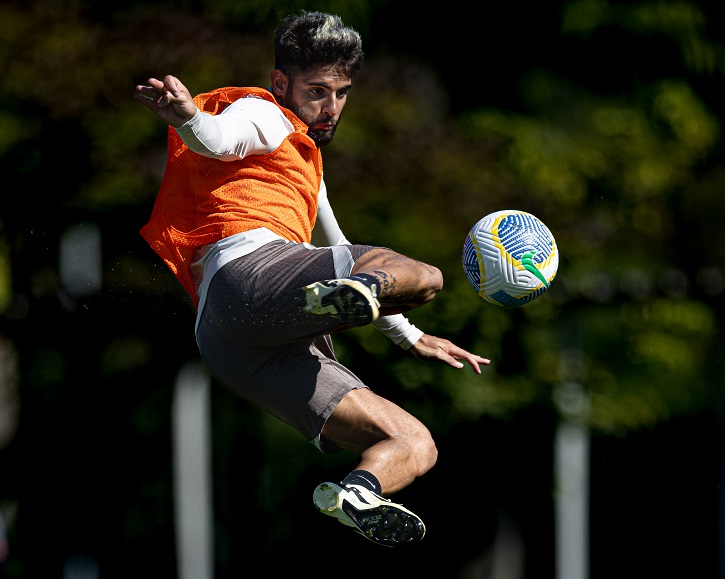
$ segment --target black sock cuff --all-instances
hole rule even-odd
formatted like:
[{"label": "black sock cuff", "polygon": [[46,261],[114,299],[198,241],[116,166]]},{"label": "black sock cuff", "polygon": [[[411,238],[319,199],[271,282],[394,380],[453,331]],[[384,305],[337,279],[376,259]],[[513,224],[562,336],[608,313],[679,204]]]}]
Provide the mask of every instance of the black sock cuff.
[{"label": "black sock cuff", "polygon": [[359,281],[369,288],[373,285],[375,285],[379,292],[381,285],[380,279],[373,275],[361,273],[362,274],[358,274],[350,275],[349,278],[354,280]]},{"label": "black sock cuff", "polygon": [[341,482],[344,484],[353,484],[361,486],[376,493],[376,494],[381,495],[382,493],[382,489],[379,481],[373,474],[368,471],[362,470],[354,470],[347,475]]}]

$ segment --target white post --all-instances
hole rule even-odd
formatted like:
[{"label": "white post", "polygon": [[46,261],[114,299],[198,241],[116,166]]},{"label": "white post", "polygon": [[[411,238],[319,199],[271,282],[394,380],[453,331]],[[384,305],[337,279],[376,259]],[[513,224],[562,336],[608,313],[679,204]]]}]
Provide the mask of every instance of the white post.
[{"label": "white post", "polygon": [[586,422],[589,405],[589,399],[583,388],[578,383],[564,383],[557,387],[555,399],[562,415],[562,419],[556,431],[554,453],[556,485],[556,510],[555,514],[556,536],[556,579],[586,579],[589,575],[589,469],[590,437]]},{"label": "white post", "polygon": [[102,267],[101,234],[97,224],[79,224],[71,227],[63,233],[61,238],[59,263],[60,277],[63,284],[70,294],[74,296],[90,296],[100,291],[102,284]]},{"label": "white post", "polygon": [[179,372],[175,386],[172,408],[175,525],[178,572],[179,579],[212,579],[214,566],[213,545],[213,513],[211,464],[210,393],[211,379],[200,361],[194,361],[186,364]]}]

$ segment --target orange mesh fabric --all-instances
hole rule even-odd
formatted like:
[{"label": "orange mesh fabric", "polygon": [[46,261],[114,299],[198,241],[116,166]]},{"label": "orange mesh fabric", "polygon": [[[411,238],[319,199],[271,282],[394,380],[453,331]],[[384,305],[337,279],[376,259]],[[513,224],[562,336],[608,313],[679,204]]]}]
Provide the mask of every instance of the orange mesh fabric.
[{"label": "orange mesh fabric", "polygon": [[[168,266],[191,297],[195,307],[198,303],[190,267],[195,249],[228,236],[260,227],[265,227],[284,238],[296,242],[309,242],[317,214],[318,194],[322,176],[322,161],[320,151],[306,133],[308,127],[289,110],[279,107],[295,129],[275,151],[230,162],[207,158],[189,150],[172,126],[168,131],[168,152],[165,172],[150,220],[141,230],[141,235]],[[272,95],[264,89],[227,87],[199,95],[193,99],[201,111],[216,115],[234,101],[249,95],[256,95],[276,104]]]}]

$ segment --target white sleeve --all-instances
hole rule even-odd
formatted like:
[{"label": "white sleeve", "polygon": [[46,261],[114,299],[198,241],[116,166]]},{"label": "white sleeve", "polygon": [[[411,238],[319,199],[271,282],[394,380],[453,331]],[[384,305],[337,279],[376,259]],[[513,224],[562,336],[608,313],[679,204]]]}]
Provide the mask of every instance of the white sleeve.
[{"label": "white sleeve", "polygon": [[175,130],[192,151],[207,157],[228,161],[240,160],[248,155],[265,154],[276,149],[289,134],[294,131],[294,127],[277,106],[266,100],[252,97],[238,99],[218,115],[200,112],[199,108],[193,118]]},{"label": "white sleeve", "polygon": [[317,219],[312,233],[313,239],[313,244],[319,246],[328,246],[350,244],[341,229],[338,223],[330,204],[325,183],[323,177],[318,195],[318,208]]},{"label": "white sleeve", "polygon": [[379,317],[373,324],[391,340],[395,344],[407,350],[409,349],[423,336],[424,332],[420,330],[415,326],[402,314],[397,314],[393,315]]}]

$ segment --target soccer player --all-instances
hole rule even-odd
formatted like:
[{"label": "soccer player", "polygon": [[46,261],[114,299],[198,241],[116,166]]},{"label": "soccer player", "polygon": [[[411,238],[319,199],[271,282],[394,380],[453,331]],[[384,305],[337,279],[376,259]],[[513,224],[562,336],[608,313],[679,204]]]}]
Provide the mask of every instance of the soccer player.
[{"label": "soccer player", "polygon": [[423,333],[402,314],[429,302],[444,285],[439,269],[382,247],[351,244],[341,231],[330,205],[324,180],[320,148],[332,142],[353,81],[364,60],[360,35],[334,15],[307,11],[285,18],[274,34],[275,66],[269,88],[224,87],[193,98],[179,78],[169,75],[136,87],[135,99],[168,124],[168,158],[164,176],[150,219],[140,233],[170,268],[191,297],[197,313],[195,330],[199,353],[213,377],[243,399],[287,423],[324,453],[346,450],[358,453],[357,465],[339,483],[323,482],[313,490],[314,506],[378,544],[391,547],[419,541],[426,532],[420,517],[388,498],[434,467],[438,452],[429,430],[410,413],[374,392],[335,358],[330,335],[338,331],[373,324],[395,343],[423,361],[441,361],[457,369],[467,364],[477,373],[490,361],[463,349],[448,340]]}]

